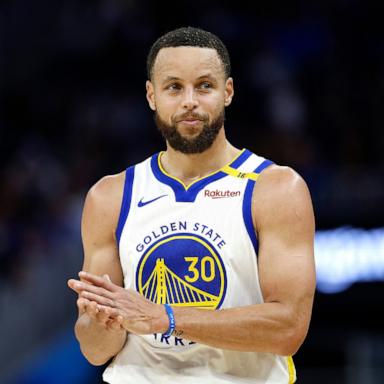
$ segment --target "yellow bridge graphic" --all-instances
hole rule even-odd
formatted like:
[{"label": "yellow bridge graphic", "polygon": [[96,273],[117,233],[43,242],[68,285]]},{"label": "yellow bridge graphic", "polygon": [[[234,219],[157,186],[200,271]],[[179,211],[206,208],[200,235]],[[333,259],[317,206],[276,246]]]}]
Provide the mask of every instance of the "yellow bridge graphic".
[{"label": "yellow bridge graphic", "polygon": [[175,306],[191,306],[211,308],[216,308],[220,300],[218,296],[213,295],[197,288],[182,279],[165,265],[164,259],[161,258],[156,260],[156,265],[147,281],[140,292],[148,299],[157,304],[171,304]]}]

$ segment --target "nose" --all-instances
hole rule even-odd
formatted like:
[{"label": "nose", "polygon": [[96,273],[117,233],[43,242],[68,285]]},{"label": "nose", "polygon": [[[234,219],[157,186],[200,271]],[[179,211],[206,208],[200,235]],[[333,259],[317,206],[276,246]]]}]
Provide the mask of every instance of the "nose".
[{"label": "nose", "polygon": [[196,109],[199,104],[195,91],[194,87],[186,87],[183,96],[182,105],[183,109],[190,110]]}]

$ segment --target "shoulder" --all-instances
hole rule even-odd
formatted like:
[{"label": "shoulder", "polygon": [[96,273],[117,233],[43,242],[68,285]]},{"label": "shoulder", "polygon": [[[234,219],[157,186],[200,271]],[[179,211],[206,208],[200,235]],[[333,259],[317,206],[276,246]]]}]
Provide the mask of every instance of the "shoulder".
[{"label": "shoulder", "polygon": [[284,221],[289,221],[295,217],[305,217],[309,221],[313,215],[312,204],[309,190],[306,183],[299,173],[289,167],[285,166],[271,165],[261,173],[255,185],[253,196],[253,209],[255,224],[260,224],[261,221],[266,221],[273,220],[277,217]]},{"label": "shoulder", "polygon": [[110,201],[116,197],[122,196],[125,179],[125,171],[124,171],[117,174],[104,176],[93,185],[90,189],[87,194],[87,199],[98,201],[102,201],[106,200]]},{"label": "shoulder", "polygon": [[111,218],[115,222],[119,214],[123,195],[125,176],[125,171],[124,171],[117,174],[104,176],[91,187],[86,195],[84,207],[84,215],[96,216],[105,219]]},{"label": "shoulder", "polygon": [[255,192],[256,193],[261,190],[264,193],[266,189],[270,193],[278,195],[283,192],[285,193],[290,192],[299,192],[303,190],[308,190],[306,183],[302,177],[293,169],[289,167],[285,166],[281,166],[273,164],[264,170],[260,175],[257,181]]}]

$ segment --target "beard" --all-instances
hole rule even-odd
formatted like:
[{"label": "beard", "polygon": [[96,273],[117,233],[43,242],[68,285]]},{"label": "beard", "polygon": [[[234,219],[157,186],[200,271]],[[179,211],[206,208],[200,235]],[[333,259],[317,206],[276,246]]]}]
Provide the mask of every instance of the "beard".
[{"label": "beard", "polygon": [[[182,115],[175,121],[170,124],[161,119],[156,111],[154,117],[156,125],[163,137],[174,150],[187,154],[194,154],[201,153],[210,148],[224,124],[225,118],[224,108],[217,117],[209,123],[208,115],[203,115],[189,112]],[[187,118],[201,120],[203,123],[203,127],[201,131],[197,136],[190,138],[184,136],[177,130],[177,122]]]}]

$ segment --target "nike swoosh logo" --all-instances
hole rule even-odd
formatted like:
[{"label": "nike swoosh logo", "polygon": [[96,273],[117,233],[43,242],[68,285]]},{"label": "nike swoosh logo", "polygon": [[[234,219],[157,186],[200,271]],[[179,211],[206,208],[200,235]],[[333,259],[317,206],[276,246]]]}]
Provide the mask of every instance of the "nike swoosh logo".
[{"label": "nike swoosh logo", "polygon": [[162,195],[160,196],[159,196],[155,198],[148,201],[143,202],[143,198],[141,198],[141,199],[138,203],[138,207],[142,207],[155,201],[163,197],[168,196],[166,195]]}]

